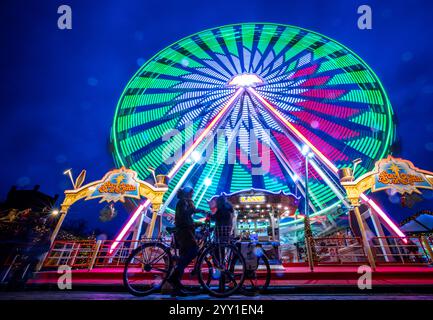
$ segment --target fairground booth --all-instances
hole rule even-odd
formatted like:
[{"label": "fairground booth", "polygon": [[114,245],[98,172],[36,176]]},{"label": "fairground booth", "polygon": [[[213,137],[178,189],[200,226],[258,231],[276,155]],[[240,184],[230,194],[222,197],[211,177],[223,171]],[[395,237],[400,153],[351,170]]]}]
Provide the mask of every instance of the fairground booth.
[{"label": "fairground booth", "polygon": [[[235,234],[242,242],[249,241],[260,244],[264,249],[269,259],[275,262],[280,261],[280,220],[287,217],[296,218],[298,204],[300,200],[291,194],[286,194],[283,192],[275,193],[265,190],[252,189],[248,190],[244,190],[230,194],[221,194],[233,205],[235,212]],[[213,209],[215,200],[217,195],[209,200],[210,207]]]}]

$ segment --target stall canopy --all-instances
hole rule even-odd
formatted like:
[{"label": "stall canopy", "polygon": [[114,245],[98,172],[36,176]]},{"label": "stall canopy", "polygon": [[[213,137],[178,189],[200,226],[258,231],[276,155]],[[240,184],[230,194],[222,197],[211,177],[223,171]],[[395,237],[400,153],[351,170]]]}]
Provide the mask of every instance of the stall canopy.
[{"label": "stall canopy", "polygon": [[430,235],[433,234],[433,212],[428,210],[424,210],[419,212],[405,220],[401,224],[401,230],[407,234],[413,235],[428,234]]}]

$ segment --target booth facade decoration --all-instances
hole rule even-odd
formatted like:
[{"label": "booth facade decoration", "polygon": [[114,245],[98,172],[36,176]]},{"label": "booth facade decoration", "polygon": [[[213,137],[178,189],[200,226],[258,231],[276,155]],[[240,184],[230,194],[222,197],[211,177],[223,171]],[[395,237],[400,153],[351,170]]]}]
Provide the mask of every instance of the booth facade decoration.
[{"label": "booth facade decoration", "polygon": [[70,190],[65,190],[65,199],[61,205],[60,218],[50,240],[54,241],[59,231],[69,209],[74,203],[82,199],[86,200],[96,199],[100,199],[100,202],[124,202],[126,198],[130,198],[138,200],[144,198],[151,202],[153,214],[151,224],[153,226],[156,219],[157,213],[162,203],[163,197],[168,188],[166,185],[159,184],[155,186],[139,179],[136,172],[124,167],[109,171],[102,179],[87,184],[81,187]]},{"label": "booth facade decoration", "polygon": [[[433,190],[433,172],[422,170],[414,166],[412,162],[402,159],[389,156],[387,158],[377,161],[373,170],[363,175],[355,180],[352,169],[350,168],[344,168],[339,171],[340,181],[346,191],[348,199],[353,207],[356,218],[361,234],[364,245],[366,249],[370,264],[375,268],[375,263],[366,234],[363,221],[359,209],[361,196],[366,191],[370,191],[375,192],[383,190],[392,189],[401,194],[421,193],[420,189],[428,189]],[[429,254],[432,256],[431,248],[428,247]],[[407,241],[404,237],[402,241]]]}]

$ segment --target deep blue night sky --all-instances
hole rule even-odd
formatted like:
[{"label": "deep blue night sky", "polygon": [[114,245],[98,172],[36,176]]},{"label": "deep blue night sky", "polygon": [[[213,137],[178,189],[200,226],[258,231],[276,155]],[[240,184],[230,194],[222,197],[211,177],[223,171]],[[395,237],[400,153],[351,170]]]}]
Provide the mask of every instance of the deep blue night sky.
[{"label": "deep blue night sky", "polygon": [[[83,168],[88,169],[88,181],[98,179],[114,165],[108,149],[109,135],[116,104],[125,85],[141,64],[160,50],[179,39],[204,29],[237,22],[272,22],[299,26],[324,34],[346,45],[363,58],[377,74],[387,91],[398,119],[398,134],[401,144],[400,156],[412,160],[418,167],[433,170],[433,54],[432,20],[433,1],[273,1],[269,0],[169,1],[138,0],[118,1],[2,1],[0,17],[1,47],[0,51],[2,112],[0,129],[1,171],[0,198],[4,198],[11,185],[29,188],[40,183],[42,191],[52,194],[60,193],[70,185],[62,173],[64,169],[72,167],[76,174]],[[432,208],[432,192],[426,192],[425,197],[430,199],[410,210],[391,203],[387,196],[379,196],[381,202],[397,221],[421,208]],[[362,4],[369,4],[373,11],[373,30],[359,30],[357,26],[357,7]],[[71,5],[73,13],[73,30],[59,30],[57,26],[57,7],[62,4]]]}]

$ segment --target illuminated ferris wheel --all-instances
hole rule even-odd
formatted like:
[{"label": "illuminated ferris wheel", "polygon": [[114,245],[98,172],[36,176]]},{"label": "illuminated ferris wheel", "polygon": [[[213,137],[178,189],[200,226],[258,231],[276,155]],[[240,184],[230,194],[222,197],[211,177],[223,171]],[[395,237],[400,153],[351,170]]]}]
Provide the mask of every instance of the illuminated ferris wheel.
[{"label": "illuminated ferris wheel", "polygon": [[[173,196],[177,188],[189,184],[195,187],[195,203],[202,208],[207,209],[207,199],[222,192],[229,193],[251,188],[290,192],[305,197],[305,149],[312,156],[307,169],[309,176],[308,190],[310,213],[318,215],[323,214],[339,205],[344,198],[344,193],[338,182],[337,172],[339,168],[349,166],[353,159],[359,158],[363,161],[357,168],[357,177],[373,168],[375,161],[388,154],[394,139],[393,111],[386,94],[377,76],[355,53],[332,39],[311,31],[288,25],[249,23],[218,27],[189,36],[163,49],[143,65],[128,83],[118,103],[112,130],[112,140],[115,162],[138,172],[141,179],[151,178],[150,166],[170,178],[169,189],[165,197],[165,209],[173,208]],[[259,148],[253,151],[252,136]],[[256,151],[258,156],[259,162],[251,155]],[[265,153],[269,161],[264,165]]]}]

